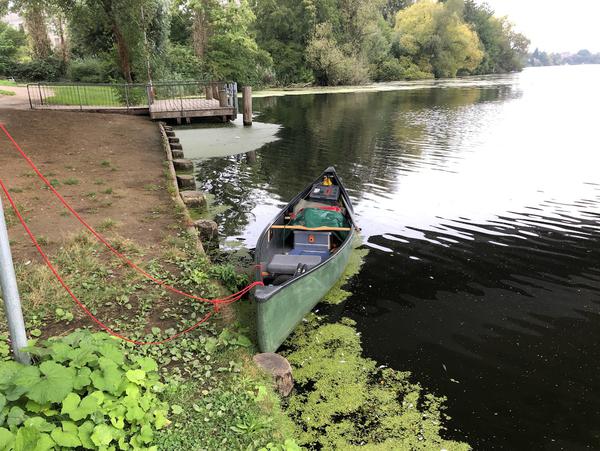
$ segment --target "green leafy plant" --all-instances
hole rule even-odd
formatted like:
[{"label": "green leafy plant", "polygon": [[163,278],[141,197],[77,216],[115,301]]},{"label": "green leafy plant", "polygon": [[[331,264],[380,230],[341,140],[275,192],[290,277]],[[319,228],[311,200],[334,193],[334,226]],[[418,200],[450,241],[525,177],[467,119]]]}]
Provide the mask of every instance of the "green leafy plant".
[{"label": "green leafy plant", "polygon": [[157,449],[151,446],[156,431],[171,423],[167,418],[168,407],[158,399],[158,395],[163,389],[163,384],[159,382],[156,363],[153,359],[125,354],[118,341],[103,333],[92,334],[86,331],[78,331],[60,339],[49,339],[26,349],[37,361],[36,365],[27,366],[11,361],[0,362],[0,450],[46,450],[58,448],[109,449]]},{"label": "green leafy plant", "polygon": [[222,282],[226,289],[231,292],[237,292],[242,287],[246,285],[249,281],[248,275],[238,273],[235,267],[230,264],[224,264],[222,265],[213,265],[210,269],[210,276]]}]

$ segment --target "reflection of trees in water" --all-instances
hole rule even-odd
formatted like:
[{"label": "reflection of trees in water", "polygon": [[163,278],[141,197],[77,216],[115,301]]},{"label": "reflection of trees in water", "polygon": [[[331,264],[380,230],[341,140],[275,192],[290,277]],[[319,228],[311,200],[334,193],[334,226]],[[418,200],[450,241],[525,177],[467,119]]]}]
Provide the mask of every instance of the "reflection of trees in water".
[{"label": "reflection of trees in water", "polygon": [[250,213],[261,199],[261,190],[256,188],[267,185],[268,180],[262,179],[259,171],[252,170],[252,165],[260,163],[261,157],[254,152],[223,158],[212,158],[201,162],[196,165],[197,179],[201,186],[201,189],[213,195],[215,206],[225,206],[230,208],[218,214],[216,218],[221,228],[222,233],[226,236],[233,236],[239,233],[249,222]]},{"label": "reflection of trees in water", "polygon": [[402,156],[420,156],[433,127],[440,129],[435,132],[436,145],[448,149],[465,119],[465,108],[476,103],[494,101],[511,94],[511,87],[503,86],[489,89],[469,88],[451,88],[369,93],[329,94],[276,97],[255,99],[256,109],[260,112],[259,121],[281,123],[280,140],[263,145],[254,157],[234,157],[211,159],[200,164],[197,177],[206,190],[213,194],[218,205],[229,205],[234,207],[219,217],[228,236],[237,234],[248,222],[250,212],[267,192],[278,195],[283,200],[289,200],[329,165],[335,166],[347,185],[359,199],[376,189],[375,185],[389,191],[394,191],[399,169],[415,163]]}]

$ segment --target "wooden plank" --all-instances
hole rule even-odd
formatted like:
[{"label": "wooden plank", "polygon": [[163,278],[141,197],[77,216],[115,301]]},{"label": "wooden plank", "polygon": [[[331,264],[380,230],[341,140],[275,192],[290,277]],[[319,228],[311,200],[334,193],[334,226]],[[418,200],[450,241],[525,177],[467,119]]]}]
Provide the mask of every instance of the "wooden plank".
[{"label": "wooden plank", "polygon": [[339,227],[324,227],[310,228],[305,226],[295,225],[273,225],[270,229],[285,229],[294,230],[317,231],[351,231],[353,228]]},{"label": "wooden plank", "polygon": [[232,116],[234,113],[234,108],[214,108],[212,109],[184,111],[155,111],[151,110],[150,112],[153,119],[167,119],[178,118],[191,117],[189,118],[198,117]]}]

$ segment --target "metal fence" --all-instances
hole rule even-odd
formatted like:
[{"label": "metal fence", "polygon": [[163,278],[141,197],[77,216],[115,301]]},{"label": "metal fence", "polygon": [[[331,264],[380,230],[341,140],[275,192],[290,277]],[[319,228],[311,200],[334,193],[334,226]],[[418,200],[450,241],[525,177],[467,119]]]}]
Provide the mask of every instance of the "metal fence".
[{"label": "metal fence", "polygon": [[31,109],[78,109],[83,110],[106,109],[120,109],[129,110],[135,108],[148,108],[146,84],[116,84],[54,83],[49,84],[41,83],[27,84],[27,88]]},{"label": "metal fence", "polygon": [[26,85],[31,109],[57,109],[102,110],[133,110],[155,108],[165,111],[178,111],[193,108],[229,107],[238,110],[237,93],[237,83],[227,82],[183,81],[163,81],[149,84],[98,84],[76,83],[34,83]]}]

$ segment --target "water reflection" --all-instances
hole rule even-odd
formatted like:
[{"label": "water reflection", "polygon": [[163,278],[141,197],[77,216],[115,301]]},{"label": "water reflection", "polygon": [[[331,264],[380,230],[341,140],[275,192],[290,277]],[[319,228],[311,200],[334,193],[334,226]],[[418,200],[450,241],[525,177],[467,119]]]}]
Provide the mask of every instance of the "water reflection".
[{"label": "water reflection", "polygon": [[359,277],[353,281],[353,294],[341,313],[356,318],[369,355],[398,369],[414,371],[417,379],[435,391],[448,396],[452,436],[470,441],[476,449],[508,449],[600,447],[600,349],[595,345],[600,324],[600,156],[595,136],[600,92],[593,87],[600,75],[600,66],[531,69],[517,75],[433,84],[426,89],[348,94],[327,94],[256,99],[260,121],[281,124],[276,140],[261,147],[254,157],[230,157],[201,161],[198,176],[200,184],[215,195],[218,202],[234,206],[219,218],[223,236],[245,241],[251,248],[265,223],[312,178],[330,164],[336,165],[351,193],[366,244],[373,248]]}]

